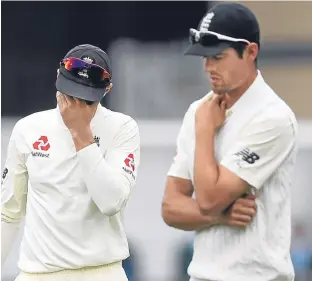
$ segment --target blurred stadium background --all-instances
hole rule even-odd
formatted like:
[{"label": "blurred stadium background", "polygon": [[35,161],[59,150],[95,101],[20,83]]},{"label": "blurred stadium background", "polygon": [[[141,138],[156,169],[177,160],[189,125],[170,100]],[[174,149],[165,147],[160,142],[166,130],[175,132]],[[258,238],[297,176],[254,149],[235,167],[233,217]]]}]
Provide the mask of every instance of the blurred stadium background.
[{"label": "blurred stadium background", "polygon": [[[68,50],[78,44],[90,43],[99,46],[108,52],[113,62],[113,89],[102,103],[109,108],[129,114],[139,122],[142,141],[142,158],[138,179],[126,212],[126,225],[132,256],[124,264],[130,280],[146,281],[187,280],[186,269],[191,256],[193,234],[172,229],[166,226],[161,219],[161,203],[167,171],[175,152],[175,140],[184,114],[191,102],[206,94],[210,90],[200,59],[183,56],[183,50],[187,44],[188,28],[197,26],[198,22],[208,8],[217,3],[208,1],[196,2],[23,2],[2,2],[2,57],[2,100],[1,164],[3,169],[8,141],[14,124],[18,119],[34,112],[52,108],[56,106],[54,85],[58,63]],[[295,112],[299,121],[300,129],[299,141],[300,145],[293,189],[293,233],[292,256],[297,275],[297,281],[312,281],[312,209],[310,201],[312,197],[312,96],[311,92],[312,70],[312,2],[244,2],[258,17],[262,32],[262,42],[259,67],[266,80],[281,97],[285,99]],[[21,231],[10,256],[3,268],[1,276],[3,281],[12,281],[18,273],[17,262]]]}]

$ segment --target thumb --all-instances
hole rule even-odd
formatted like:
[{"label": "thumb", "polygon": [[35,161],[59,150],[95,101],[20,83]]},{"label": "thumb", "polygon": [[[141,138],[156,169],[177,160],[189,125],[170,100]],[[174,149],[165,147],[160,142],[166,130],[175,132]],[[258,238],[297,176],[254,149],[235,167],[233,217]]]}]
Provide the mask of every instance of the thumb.
[{"label": "thumb", "polygon": [[219,104],[221,99],[222,99],[222,96],[218,94],[214,94],[212,98],[211,99],[212,102],[217,103]]},{"label": "thumb", "polygon": [[250,194],[248,195],[244,198],[255,200],[257,198],[256,195]]},{"label": "thumb", "polygon": [[225,111],[227,107],[226,102],[227,101],[222,101],[220,106],[222,111]]}]

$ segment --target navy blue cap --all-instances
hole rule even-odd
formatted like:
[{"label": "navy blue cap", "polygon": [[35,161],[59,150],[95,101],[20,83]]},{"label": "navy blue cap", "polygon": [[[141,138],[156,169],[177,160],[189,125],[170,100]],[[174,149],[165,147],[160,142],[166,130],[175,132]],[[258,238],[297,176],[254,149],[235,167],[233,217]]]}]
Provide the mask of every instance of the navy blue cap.
[{"label": "navy blue cap", "polygon": [[[85,100],[95,102],[100,101],[104,97],[106,88],[109,83],[101,83],[95,84],[91,81],[86,80],[82,77],[77,76],[68,71],[64,67],[60,67],[58,76],[56,82],[56,87],[58,91],[62,93],[70,96],[79,98]],[[64,58],[74,57],[85,61],[94,64],[98,65],[107,70],[111,75],[111,65],[110,60],[106,52],[98,47],[88,44],[82,44],[84,45],[79,45],[70,50],[65,56]]]},{"label": "navy blue cap", "polygon": [[255,15],[251,10],[242,4],[231,2],[223,2],[218,4],[217,4],[210,9],[201,20],[197,29],[190,29],[190,35],[191,43],[185,53],[186,55],[207,56],[212,56],[217,54],[229,47],[235,42],[250,43],[255,42],[260,48],[260,27]]}]

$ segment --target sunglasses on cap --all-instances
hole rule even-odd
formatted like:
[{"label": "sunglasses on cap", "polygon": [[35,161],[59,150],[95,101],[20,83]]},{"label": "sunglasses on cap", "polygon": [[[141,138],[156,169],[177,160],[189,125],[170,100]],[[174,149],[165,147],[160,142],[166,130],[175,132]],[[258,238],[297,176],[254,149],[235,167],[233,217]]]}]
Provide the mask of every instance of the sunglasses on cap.
[{"label": "sunglasses on cap", "polygon": [[236,42],[241,42],[243,43],[250,44],[251,42],[245,39],[236,38],[224,35],[211,31],[206,31],[202,32],[192,28],[189,31],[189,40],[191,44],[199,43],[200,44],[204,46],[211,46],[216,45],[221,42],[219,41]]},{"label": "sunglasses on cap", "polygon": [[105,81],[109,81],[111,80],[111,76],[109,72],[105,69],[98,65],[86,62],[80,59],[72,57],[71,57],[63,59],[60,63],[60,65],[64,67],[67,71],[74,73],[76,76],[87,79],[96,84],[96,83],[100,83]]}]

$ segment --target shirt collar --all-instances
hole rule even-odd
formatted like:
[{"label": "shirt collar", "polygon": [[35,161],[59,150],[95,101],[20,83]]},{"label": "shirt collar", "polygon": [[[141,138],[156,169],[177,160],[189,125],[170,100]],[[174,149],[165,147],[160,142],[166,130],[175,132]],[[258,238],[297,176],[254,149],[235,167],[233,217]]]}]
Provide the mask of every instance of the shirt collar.
[{"label": "shirt collar", "polygon": [[[265,82],[259,70],[257,70],[257,76],[251,85],[232,106],[231,108],[226,110],[226,118],[231,117],[232,113],[240,111],[240,109],[245,107],[248,104],[254,104],[255,100],[259,95],[259,89],[263,86]],[[211,100],[213,96],[213,92],[211,91],[207,96],[208,100]]]},{"label": "shirt collar", "polygon": [[233,112],[237,112],[244,108],[248,105],[251,105],[255,103],[258,98],[259,100],[259,89],[261,89],[265,83],[260,71],[258,69],[257,72],[257,76],[253,82],[249,87],[242,95],[233,105],[230,109],[227,110],[227,117],[231,115]]}]

